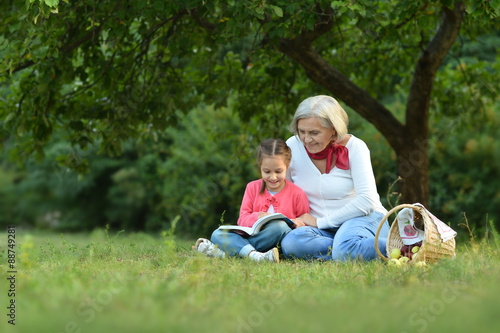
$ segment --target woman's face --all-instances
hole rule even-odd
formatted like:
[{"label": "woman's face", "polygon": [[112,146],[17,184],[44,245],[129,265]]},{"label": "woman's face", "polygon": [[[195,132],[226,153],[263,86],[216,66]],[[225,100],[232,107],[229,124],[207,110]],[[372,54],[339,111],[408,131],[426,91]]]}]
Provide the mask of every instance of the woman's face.
[{"label": "woman's face", "polygon": [[310,153],[318,153],[325,149],[329,145],[333,139],[336,133],[333,128],[325,128],[317,117],[309,117],[311,118],[300,119],[297,124],[299,136],[301,140],[306,148]]}]

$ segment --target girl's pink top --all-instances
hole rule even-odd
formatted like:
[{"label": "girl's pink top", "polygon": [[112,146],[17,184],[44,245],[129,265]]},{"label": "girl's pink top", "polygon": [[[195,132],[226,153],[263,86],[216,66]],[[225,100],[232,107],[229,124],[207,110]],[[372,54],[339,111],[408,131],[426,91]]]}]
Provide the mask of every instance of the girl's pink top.
[{"label": "girl's pink top", "polygon": [[270,206],[273,204],[274,212],[283,214],[292,220],[306,213],[309,213],[309,203],[306,195],[298,186],[287,180],[283,189],[274,195],[272,195],[266,190],[261,194],[259,193],[261,189],[263,180],[259,179],[251,182],[247,185],[242,202],[238,221],[238,225],[248,227],[252,227],[254,223],[258,220],[258,216],[260,212],[267,212]]}]

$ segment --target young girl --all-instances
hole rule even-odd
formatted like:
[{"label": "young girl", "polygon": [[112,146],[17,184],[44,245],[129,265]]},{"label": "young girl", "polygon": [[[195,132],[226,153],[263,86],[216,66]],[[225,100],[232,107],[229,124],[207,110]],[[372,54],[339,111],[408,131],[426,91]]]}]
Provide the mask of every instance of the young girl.
[{"label": "young girl", "polygon": [[[289,218],[295,223],[295,227],[300,227],[306,225],[298,217],[309,212],[309,202],[304,192],[293,183],[285,179],[287,170],[291,160],[291,151],[283,139],[267,139],[260,144],[257,150],[257,161],[263,178],[250,182],[246,187],[240,211],[238,226],[252,227],[259,218],[272,213],[281,213]],[[211,237],[212,242],[202,238],[198,239],[195,246],[196,250],[209,256],[222,257],[226,255],[248,257],[255,261],[266,261],[279,262],[278,251],[276,247],[291,229],[284,221],[274,221],[265,225],[260,232],[252,236],[244,236],[237,233],[225,230],[215,230]]]}]

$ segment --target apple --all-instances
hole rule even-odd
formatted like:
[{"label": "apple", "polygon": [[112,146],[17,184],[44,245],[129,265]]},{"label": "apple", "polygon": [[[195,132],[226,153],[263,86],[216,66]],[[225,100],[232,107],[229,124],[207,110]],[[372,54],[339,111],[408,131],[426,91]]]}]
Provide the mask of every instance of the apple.
[{"label": "apple", "polygon": [[416,262],[415,265],[415,266],[420,267],[425,267],[426,265],[425,261],[418,261],[420,262]]},{"label": "apple", "polygon": [[393,258],[389,260],[388,263],[389,266],[401,266],[401,262],[397,259]]},{"label": "apple", "polygon": [[399,261],[401,264],[405,264],[409,262],[410,260],[408,257],[404,256],[400,258],[399,257]]},{"label": "apple", "polygon": [[411,259],[412,252],[411,254],[410,246],[406,245],[404,245],[401,249],[401,255],[404,256],[409,257]]},{"label": "apple", "polygon": [[411,251],[411,252],[415,254],[416,253],[420,250],[420,247],[418,246],[414,246]]},{"label": "apple", "polygon": [[390,253],[390,257],[394,259],[397,259],[401,257],[401,251],[399,249],[395,248],[393,249],[392,249]]}]

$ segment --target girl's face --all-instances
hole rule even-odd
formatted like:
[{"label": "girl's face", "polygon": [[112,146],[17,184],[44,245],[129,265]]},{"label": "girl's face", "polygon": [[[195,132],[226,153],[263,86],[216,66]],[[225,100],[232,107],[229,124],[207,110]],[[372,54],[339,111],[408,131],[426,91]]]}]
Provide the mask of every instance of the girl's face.
[{"label": "girl's face", "polygon": [[277,192],[284,188],[285,184],[286,171],[288,167],[284,160],[284,156],[263,156],[260,169],[261,169],[261,174],[264,181],[268,190],[273,192]]},{"label": "girl's face", "polygon": [[300,139],[304,145],[310,153],[318,153],[325,149],[331,142],[333,137],[336,133],[333,128],[325,128],[317,117],[309,117],[311,118],[300,119],[297,124],[298,131]]}]

